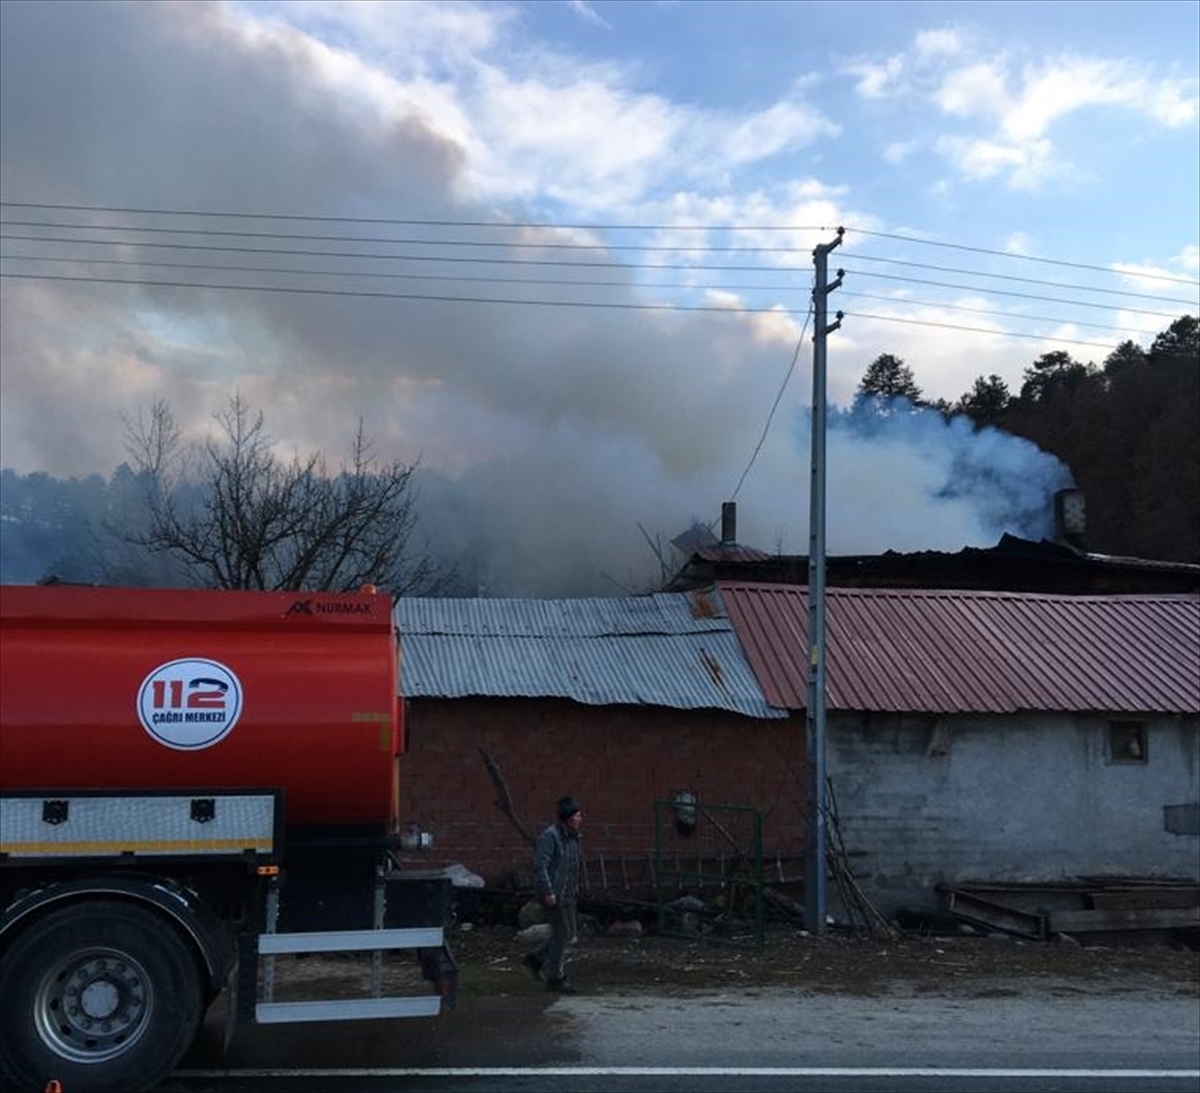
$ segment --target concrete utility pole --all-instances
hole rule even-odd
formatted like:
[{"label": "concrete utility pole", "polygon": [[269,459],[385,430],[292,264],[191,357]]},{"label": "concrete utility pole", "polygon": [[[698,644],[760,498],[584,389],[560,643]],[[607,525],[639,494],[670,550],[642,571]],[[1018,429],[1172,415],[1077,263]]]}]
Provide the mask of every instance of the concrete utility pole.
[{"label": "concrete utility pole", "polygon": [[826,336],[841,325],[842,311],[837,311],[837,321],[826,326],[826,297],[841,285],[844,271],[839,270],[835,282],[826,284],[829,253],[842,243],[844,228],[838,227],[836,241],[815,247],[814,320],[814,355],[812,409],[809,572],[808,595],[809,619],[809,655],[806,712],[805,814],[805,926],[813,933],[822,934],[826,926],[826,866],[825,679],[825,584],[826,384]]}]

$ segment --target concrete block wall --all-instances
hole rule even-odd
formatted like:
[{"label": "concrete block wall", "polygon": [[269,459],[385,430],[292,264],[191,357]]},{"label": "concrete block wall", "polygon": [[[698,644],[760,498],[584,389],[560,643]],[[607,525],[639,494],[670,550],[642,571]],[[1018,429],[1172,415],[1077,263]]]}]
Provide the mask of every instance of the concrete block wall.
[{"label": "concrete block wall", "polygon": [[[436,846],[419,859],[430,867],[459,862],[494,886],[528,874],[532,851],[494,803],[497,796],[479,751],[482,747],[500,766],[518,817],[534,837],[551,821],[558,796],[571,793],[585,809],[584,849],[590,883],[599,886],[602,867],[611,886],[650,884],[647,862],[654,853],[654,803],[687,790],[706,804],[746,806],[764,811],[764,848],[797,862],[803,854],[804,721],[760,721],[720,711],[683,711],[643,706],[591,707],[564,700],[475,698],[448,700],[411,700],[406,708],[408,751],[401,761],[401,818],[433,834]],[[681,844],[685,853],[697,850],[695,841]]]},{"label": "concrete block wall", "polygon": [[1116,762],[1110,752],[1109,719],[1099,716],[1031,715],[949,717],[837,714],[827,725],[827,768],[837,800],[842,834],[859,884],[882,910],[937,906],[936,884],[971,880],[1044,881],[1103,875],[1200,877],[1200,838],[1168,820],[1169,813],[1200,801],[1200,721],[1195,717],[1142,718],[1148,742],[1146,762]]}]

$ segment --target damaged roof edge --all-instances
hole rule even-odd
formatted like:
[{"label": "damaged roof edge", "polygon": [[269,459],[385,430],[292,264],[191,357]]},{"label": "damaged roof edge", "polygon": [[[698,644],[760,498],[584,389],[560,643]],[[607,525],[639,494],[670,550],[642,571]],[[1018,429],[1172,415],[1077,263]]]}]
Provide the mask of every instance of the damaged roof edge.
[{"label": "damaged roof edge", "polygon": [[783,719],[789,711],[769,702],[751,668],[717,590],[711,588],[700,593],[665,593],[614,600],[536,601],[518,600],[400,600],[396,611],[401,647],[400,691],[406,698],[515,697],[565,698],[591,705],[655,705],[669,708],[723,710],[758,719]]}]

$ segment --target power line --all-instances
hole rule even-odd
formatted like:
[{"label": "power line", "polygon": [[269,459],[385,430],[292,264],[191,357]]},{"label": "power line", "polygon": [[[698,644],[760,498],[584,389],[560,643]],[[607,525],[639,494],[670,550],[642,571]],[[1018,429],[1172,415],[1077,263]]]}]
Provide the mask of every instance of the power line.
[{"label": "power line", "polygon": [[[386,244],[403,246],[492,248],[510,250],[539,250],[713,254],[720,253],[743,254],[802,255],[803,247],[789,247],[716,245],[693,246],[646,244],[568,243],[330,235],[189,228],[175,228],[133,225],[86,224],[0,219],[0,228],[25,227],[71,230],[131,231],[145,234],[226,236],[234,238],[287,240],[349,244]],[[845,258],[986,278],[1019,282],[1082,291],[1159,299],[1147,294],[976,270],[941,266],[888,257],[847,253]],[[95,245],[147,246],[154,245],[138,240],[103,240],[44,238],[45,242],[76,242]],[[1142,279],[1189,285],[1200,283],[1160,274],[1137,274]],[[0,237],[35,240],[39,237],[6,234]],[[1110,269],[1104,271],[1114,276],[1129,275]],[[1178,303],[1191,303],[1183,300],[1173,300]]]},{"label": "power line", "polygon": [[516,221],[341,216],[234,211],[190,210],[75,204],[0,201],[0,207],[70,211],[214,218],[301,221],[336,223],[387,224],[402,226],[481,227],[518,230],[531,229],[549,229],[615,231],[621,230],[640,231],[828,231],[828,227],[817,225],[741,225],[568,223],[547,221]]},{"label": "power line", "polygon": [[813,307],[810,296],[810,306],[788,368],[767,417],[763,430],[746,466],[730,496],[730,500],[735,500],[745,480],[756,460],[768,434],[772,421],[795,369],[813,311]]},{"label": "power line", "polygon": [[[318,270],[279,266],[252,266],[189,262],[156,261],[136,259],[77,258],[57,256],[0,255],[11,260],[44,262],[79,265],[110,265],[178,269],[207,270],[217,272],[269,273],[288,275],[318,276],[504,284],[513,285],[562,285],[625,288],[632,287],[629,280],[603,280],[485,276],[322,269]],[[796,286],[771,285],[763,286],[699,286],[693,283],[664,284],[658,281],[656,288],[705,288],[737,290],[794,291]]]},{"label": "power line", "polygon": [[129,231],[158,234],[228,236],[238,238],[278,239],[323,242],[550,250],[677,252],[682,253],[768,253],[805,254],[804,248],[797,247],[741,246],[722,246],[718,245],[692,246],[635,244],[530,242],[505,240],[478,240],[377,237],[246,231],[242,230],[152,227],[137,225],[76,224],[58,222],[3,220],[0,226],[49,228],[59,230],[84,230]]},{"label": "power line", "polygon": [[[1020,260],[1043,264],[1100,272],[1113,273],[1111,268],[1075,262],[1019,254],[974,246],[952,243],[946,243],[909,236],[857,228],[849,228],[861,234],[923,245],[942,247],[949,249],[1001,257],[1013,260]],[[1164,275],[1156,276],[1160,279],[1175,281],[1185,284],[1196,284],[1200,282],[1189,279],[1174,278]]]},{"label": "power line", "polygon": [[113,284],[133,286],[260,292],[376,299],[415,300],[438,302],[535,306],[593,308],[644,311],[708,312],[734,315],[751,314],[800,315],[801,310],[776,307],[742,307],[734,308],[719,306],[621,303],[612,302],[475,297],[409,293],[390,293],[301,287],[296,286],[238,285],[191,282],[0,272],[0,278],[58,282]]},{"label": "power line", "polygon": [[[276,274],[287,276],[369,278],[373,279],[476,284],[497,284],[518,287],[566,286],[627,289],[631,287],[628,281],[608,281],[584,279],[524,278],[357,271],[296,269],[277,266],[249,266],[94,258],[78,259],[54,256],[6,255],[11,260],[66,264],[107,265],[200,270],[224,272]],[[992,309],[942,302],[893,297],[843,290],[844,296],[908,306],[918,306],[957,311],[1011,320],[1016,319],[1033,322],[1064,323],[1117,333],[1130,333],[1153,336],[1157,330],[1129,330],[1067,317],[1019,314]],[[745,292],[750,291],[794,291],[795,285],[745,285],[699,284],[683,282],[655,282],[653,289]],[[1172,314],[1125,309],[1134,313],[1174,319]]]},{"label": "power line", "polygon": [[[1115,307],[1134,314],[1143,314],[1160,317],[1175,317],[1166,313],[1154,312],[1131,308],[1116,304],[1074,300],[1006,290],[987,288],[885,274],[878,274],[868,271],[846,269],[847,273],[854,273],[859,276],[872,277],[888,280],[934,287],[939,287],[987,293],[1042,302],[1064,304],[1075,307],[1110,310]],[[1174,301],[1181,303],[1190,304],[1190,301]]]},{"label": "power line", "polygon": [[[907,298],[900,299],[872,294],[850,291],[842,288],[841,296],[914,306],[934,307],[938,309],[960,311],[986,316],[1009,319],[1017,318],[1028,321],[1049,322],[1061,322],[1119,333],[1124,330],[1107,325],[1060,317],[1033,315],[1017,315],[1007,312],[969,306],[918,300]],[[1129,332],[1154,336],[1159,331],[1145,330]],[[1133,312],[1137,314],[1160,314],[1148,312]],[[1172,318],[1176,316],[1162,316]]]},{"label": "power line", "polygon": [[[588,301],[499,298],[410,293],[391,293],[283,286],[214,284],[210,283],[0,272],[0,278],[54,282],[113,284],[148,287],[260,292],[283,294],[481,304],[587,308],[614,310],[715,313],[734,316],[747,314],[800,315],[801,310],[778,307],[731,307],[699,305],[646,304]],[[1112,345],[1050,335],[1005,331],[858,312],[846,311],[845,315],[881,321],[1033,340],[1111,350]]]},{"label": "power line", "polygon": [[[634,286],[628,279],[598,280],[594,279],[480,276],[458,274],[410,273],[324,269],[315,270],[280,266],[253,266],[141,260],[137,259],[76,258],[55,256],[15,255],[0,255],[12,261],[28,261],[78,265],[108,265],[231,272],[405,280],[462,283],[480,283],[519,286],[558,286],[603,287],[628,289]],[[749,291],[794,292],[796,285],[742,285],[702,284],[694,282],[656,282],[651,286],[656,289],[680,289],[718,291]]]},{"label": "power line", "polygon": [[[150,242],[134,239],[80,239],[0,232],[0,239],[48,244],[162,249],[227,254],[267,254],[297,258],[319,257],[363,260],[515,267],[597,268],[628,274],[683,270],[691,274],[726,272],[763,272],[760,265],[630,262],[480,257],[428,254],[372,254],[355,251],[242,246],[225,243]],[[59,224],[25,221],[8,221],[8,226],[56,227],[71,230],[121,230],[178,235],[314,241],[432,247],[538,248],[579,251],[621,249],[629,251],[699,253],[798,253],[798,248],[624,246],[616,248],[602,244],[501,242],[497,241],[409,239],[136,226]],[[288,292],[316,295],[349,296],[473,303],[520,303],[545,306],[600,307],[633,310],[661,310],[799,314],[798,309],[743,307],[618,303],[589,300],[546,300],[453,296],[428,293],[380,293],[328,288],[304,288],[297,286],[197,283],[180,281],[4,273],[6,277],[43,280],[88,281],[103,283],[241,291]],[[609,281],[490,276],[472,276],[354,270],[313,270],[298,268],[142,261],[127,259],[97,259],[4,254],[10,261],[50,261],[192,269],[291,276],[364,277],[413,281],[500,284],[518,287],[542,285],[635,288],[634,280]],[[211,211],[155,210],[91,206],[37,205],[28,203],[0,202],[9,207],[117,212],[162,215],[307,220],[348,223],[380,223],[513,228],[524,227],[586,227],[598,229],[633,228],[664,231],[678,229],[679,225],[566,225],[384,218],[304,217],[287,214],[224,213]],[[1176,314],[1128,307],[1125,303],[1105,303],[1010,291],[988,286],[971,285],[862,270],[851,270],[855,275],[895,282],[1023,299],[1066,306],[1099,309],[1117,308],[1129,313],[1165,319],[1174,319]],[[847,255],[858,260],[1046,286],[1129,299],[1142,299],[1191,307],[1194,302],[1139,293],[921,263],[872,255]],[[869,299],[887,300],[902,305],[944,308],[1025,321],[1069,323],[1117,332],[1113,327],[1062,317],[1026,316],[951,303],[903,300],[862,293],[847,293]],[[792,290],[789,286],[652,283],[647,287],[664,290],[756,292]],[[995,334],[999,332],[926,321],[876,316],[885,321],[896,321]],[[798,228],[731,226],[710,227],[704,230],[751,231],[815,230]],[[864,230],[863,234],[936,245],[933,241]],[[945,243],[954,248],[1023,259],[1003,252]],[[1093,269],[1113,275],[1113,269],[1044,260],[1048,263]],[[1102,347],[1095,343],[1059,338],[1064,343]],[[1033,338],[1041,336],[1014,332],[1012,336]],[[702,226],[686,225],[686,230],[703,230]]]},{"label": "power line", "polygon": [[1075,345],[1112,351],[1112,346],[1105,343],[1097,343],[1068,338],[972,327],[954,324],[942,323],[929,320],[916,320],[900,318],[895,316],[879,315],[842,309],[845,316],[911,325],[954,330],[1004,337],[1010,337]]},{"label": "power line", "polygon": [[288,255],[304,257],[334,257],[375,260],[399,260],[417,262],[467,263],[497,265],[522,265],[617,269],[763,272],[760,265],[710,265],[651,263],[625,263],[618,265],[612,262],[574,261],[555,259],[479,258],[475,257],[398,254],[370,254],[358,252],[177,243],[159,243],[128,240],[105,240],[71,239],[13,234],[0,232],[0,240],[148,248],[226,253],[246,253]]},{"label": "power line", "polygon": [[[295,257],[322,257],[377,261],[393,261],[512,266],[543,266],[561,268],[592,268],[634,271],[743,272],[762,272],[762,266],[680,263],[621,263],[551,259],[472,257],[457,255],[385,254],[287,248],[258,247],[224,244],[166,243],[131,240],[100,240],[37,236],[0,232],[0,240],[73,245],[122,247],[238,254],[266,254]],[[1120,305],[1109,305],[958,283],[938,281],[850,268],[846,271],[862,276],[906,283],[974,292],[981,292],[1089,308],[1120,307],[1125,310],[1161,317],[1172,317],[1162,312],[1142,312]],[[1062,286],[1131,299],[1145,299],[1191,307],[1194,301],[1110,289],[1091,288],[1084,286]]]},{"label": "power line", "polygon": [[[385,224],[408,226],[465,227],[517,230],[544,229],[603,231],[702,232],[828,232],[836,229],[827,225],[650,224],[562,223],[546,221],[499,221],[417,218],[364,217],[209,210],[194,210],[78,204],[0,201],[0,207],[161,216],[182,216],[215,219],[306,221],[318,223]],[[1085,270],[1113,275],[1120,272],[1106,266],[1021,254],[1000,250],[851,226],[844,230],[867,236],[926,246],[943,248],[998,257],[1012,261],[1020,261]],[[1194,280],[1155,274],[1138,275],[1190,285],[1200,283]]]},{"label": "power line", "polygon": [[[960,267],[946,267],[891,258],[879,257],[853,253],[844,253],[843,258],[905,266],[905,267],[960,274],[971,276],[1083,291],[1136,297],[1143,294],[1070,283],[989,272],[964,269]],[[1175,283],[1191,284],[1196,283],[1159,275],[1146,275],[1148,279],[1166,280]],[[1163,299],[1153,295],[1145,295],[1144,298],[1155,299]],[[1191,300],[1175,300],[1171,302],[1191,303]]]}]

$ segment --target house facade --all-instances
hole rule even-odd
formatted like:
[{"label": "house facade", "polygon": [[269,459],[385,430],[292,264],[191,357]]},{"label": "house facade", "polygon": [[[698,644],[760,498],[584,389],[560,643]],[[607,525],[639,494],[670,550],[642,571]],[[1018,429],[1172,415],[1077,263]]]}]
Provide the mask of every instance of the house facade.
[{"label": "house facade", "polygon": [[[1200,877],[1200,595],[1055,595],[998,591],[838,588],[827,590],[826,764],[839,839],[859,886],[883,912],[937,906],[937,885],[985,881],[1048,881],[1085,876]],[[407,731],[401,815],[435,837],[425,865],[460,863],[497,887],[527,884],[531,836],[549,822],[556,798],[571,793],[585,806],[585,881],[616,899],[649,899],[664,857],[722,870],[750,838],[744,829],[707,844],[661,821],[661,802],[686,798],[760,812],[767,881],[799,899],[804,870],[804,786],[808,645],[805,587],[723,581],[711,590],[594,600],[399,600],[397,607]]]},{"label": "house facade", "polygon": [[[841,838],[859,884],[883,911],[936,906],[938,885],[971,882],[1049,882],[1087,876],[1200,877],[1200,598],[1194,595],[1074,596],[996,592],[841,588],[827,591],[826,765]],[[801,587],[732,582],[717,586],[769,699],[803,717],[807,677],[793,650],[807,643],[807,590]]]},{"label": "house facade", "polygon": [[[573,795],[583,804],[585,885],[618,901],[651,899],[656,877],[655,853],[693,858],[702,840],[678,835],[673,825],[655,833],[656,803],[686,794],[703,802],[752,806],[764,810],[764,840],[796,876],[802,874],[804,739],[786,712],[767,703],[717,595],[711,591],[609,599],[509,600],[401,599],[395,607],[401,645],[400,689],[405,704],[407,751],[403,759],[401,815],[432,835],[435,847],[420,858],[429,867],[459,862],[496,888],[528,884],[531,850],[521,830],[534,837],[552,818],[558,796]],[[496,805],[500,792],[486,761],[494,764],[516,820]],[[732,856],[732,846],[710,846],[712,865]]]}]

